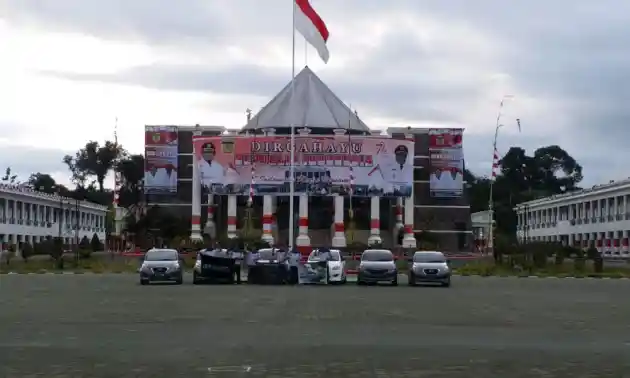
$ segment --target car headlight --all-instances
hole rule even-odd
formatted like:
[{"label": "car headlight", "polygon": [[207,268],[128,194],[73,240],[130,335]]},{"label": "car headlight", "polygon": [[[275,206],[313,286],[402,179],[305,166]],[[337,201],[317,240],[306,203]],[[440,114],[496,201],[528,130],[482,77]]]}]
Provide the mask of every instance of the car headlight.
[{"label": "car headlight", "polygon": [[196,260],[194,265],[194,269],[200,269],[201,267],[201,262],[200,260]]},{"label": "car headlight", "polygon": [[147,272],[151,272],[151,269],[149,265],[145,264],[143,264],[140,268],[141,271]]}]

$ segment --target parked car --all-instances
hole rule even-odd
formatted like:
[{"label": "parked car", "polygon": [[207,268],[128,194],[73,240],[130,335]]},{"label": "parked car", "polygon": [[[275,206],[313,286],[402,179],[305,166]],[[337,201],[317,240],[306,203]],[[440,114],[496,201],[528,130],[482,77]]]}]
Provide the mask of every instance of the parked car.
[{"label": "parked car", "polygon": [[139,269],[140,285],[146,285],[152,282],[172,282],[176,284],[183,284],[183,268],[180,260],[178,251],[174,249],[151,249],[145,253],[142,263]]},{"label": "parked car", "polygon": [[408,271],[408,282],[410,286],[414,286],[420,283],[438,283],[445,287],[449,287],[451,283],[451,271],[448,260],[442,252],[434,251],[416,251],[410,261],[411,265],[410,269]]},{"label": "parked car", "polygon": [[198,252],[193,270],[193,284],[197,285],[206,282],[218,283],[222,282],[227,283],[241,283],[241,265],[243,258],[243,253],[238,252],[228,251],[226,249],[216,250],[203,249]]},{"label": "parked car", "polygon": [[347,279],[345,271],[345,262],[341,255],[340,250],[323,248],[313,250],[306,261],[307,272],[312,273],[308,275],[309,283],[317,283],[322,282],[334,284],[338,283],[342,284],[346,283]]},{"label": "parked car", "polygon": [[264,248],[250,254],[248,258],[248,267],[247,282],[250,284],[297,284],[297,275],[292,268],[291,260],[289,254],[285,251],[275,248]]},{"label": "parked car", "polygon": [[357,279],[357,285],[374,284],[381,282],[387,282],[396,287],[398,283],[398,270],[395,263],[394,255],[390,250],[380,249],[369,249],[362,252],[360,263],[358,270]]}]

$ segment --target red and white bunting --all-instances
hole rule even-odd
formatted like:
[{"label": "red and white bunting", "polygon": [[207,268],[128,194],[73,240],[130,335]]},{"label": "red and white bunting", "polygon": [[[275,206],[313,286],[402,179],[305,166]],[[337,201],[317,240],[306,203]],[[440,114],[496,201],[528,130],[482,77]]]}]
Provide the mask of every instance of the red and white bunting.
[{"label": "red and white bunting", "polygon": [[495,180],[497,176],[497,171],[499,168],[499,156],[498,152],[495,147],[494,151],[493,156],[492,170],[491,175],[492,180]]}]

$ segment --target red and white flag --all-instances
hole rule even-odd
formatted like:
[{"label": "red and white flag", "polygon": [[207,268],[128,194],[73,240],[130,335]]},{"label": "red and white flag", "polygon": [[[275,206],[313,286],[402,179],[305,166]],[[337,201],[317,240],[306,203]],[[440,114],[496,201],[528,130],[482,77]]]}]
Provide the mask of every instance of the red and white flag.
[{"label": "red and white flag", "polygon": [[326,44],[329,36],[328,30],[324,22],[313,8],[308,0],[295,0],[294,15],[294,27],[306,40],[310,44],[316,49],[321,59],[326,63],[329,61],[329,52]]}]

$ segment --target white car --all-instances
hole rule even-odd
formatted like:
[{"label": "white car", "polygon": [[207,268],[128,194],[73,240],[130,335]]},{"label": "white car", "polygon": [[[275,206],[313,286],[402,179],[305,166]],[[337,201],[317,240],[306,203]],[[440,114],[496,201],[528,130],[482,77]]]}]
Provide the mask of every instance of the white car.
[{"label": "white car", "polygon": [[313,266],[324,261],[326,262],[327,272],[327,283],[346,283],[347,279],[345,268],[345,262],[341,255],[340,251],[335,249],[327,250],[322,250],[316,249],[312,251],[307,260],[307,264]]}]

